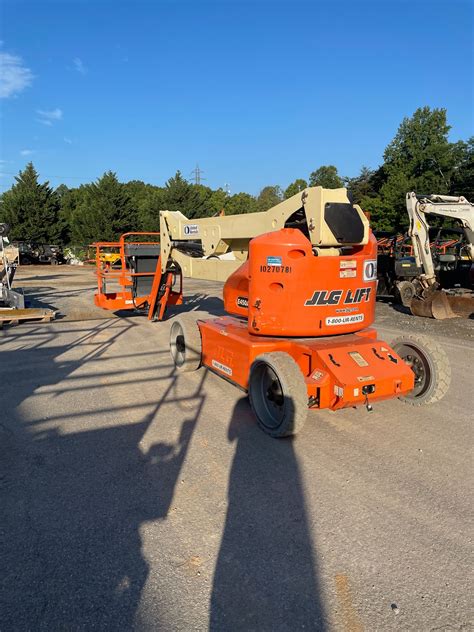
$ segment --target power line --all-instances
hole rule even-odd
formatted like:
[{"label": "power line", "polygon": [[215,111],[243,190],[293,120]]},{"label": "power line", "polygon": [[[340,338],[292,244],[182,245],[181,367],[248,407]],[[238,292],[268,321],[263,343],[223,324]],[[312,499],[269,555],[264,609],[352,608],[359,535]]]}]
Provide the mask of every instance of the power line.
[{"label": "power line", "polygon": [[191,172],[191,176],[193,176],[195,185],[200,185],[202,180],[205,180],[205,178],[202,178],[202,173],[203,175],[204,171],[200,169],[198,164],[197,163],[195,169]]}]

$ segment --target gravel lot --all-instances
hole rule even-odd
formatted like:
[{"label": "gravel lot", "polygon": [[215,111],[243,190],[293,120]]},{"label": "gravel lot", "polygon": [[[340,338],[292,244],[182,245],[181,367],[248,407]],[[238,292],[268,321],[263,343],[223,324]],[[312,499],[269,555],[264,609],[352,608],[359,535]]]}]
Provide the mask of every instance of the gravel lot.
[{"label": "gravel lot", "polygon": [[[56,322],[24,324],[0,331],[0,561],[0,630],[334,630],[473,630],[470,607],[471,545],[468,526],[472,501],[472,440],[474,321],[436,321],[420,319],[395,310],[389,303],[378,303],[376,326],[387,341],[406,331],[419,331],[436,337],[451,359],[453,380],[449,394],[440,404],[416,410],[396,400],[376,404],[371,414],[364,409],[311,413],[305,429],[293,440],[272,441],[256,427],[246,398],[237,388],[205,370],[176,377],[168,352],[168,335],[173,312],[165,323],[149,323],[139,315],[116,316],[92,306],[93,274],[91,267],[22,267],[15,285],[24,287],[32,305],[55,307],[60,312]],[[186,308],[200,314],[221,314],[220,284],[185,280]]]}]

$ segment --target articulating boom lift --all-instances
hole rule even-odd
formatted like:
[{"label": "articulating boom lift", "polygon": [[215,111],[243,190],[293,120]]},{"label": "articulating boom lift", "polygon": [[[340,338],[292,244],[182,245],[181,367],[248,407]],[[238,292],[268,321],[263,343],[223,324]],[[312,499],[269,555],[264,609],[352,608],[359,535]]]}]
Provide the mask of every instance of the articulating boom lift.
[{"label": "articulating boom lift", "polygon": [[[317,187],[306,189],[266,212],[190,220],[180,213],[164,211],[160,214],[160,235],[142,234],[148,242],[130,242],[126,234],[116,243],[97,244],[98,290],[95,296],[96,304],[108,309],[146,309],[150,319],[162,320],[168,303],[179,305],[182,301],[182,276],[224,281],[224,304],[229,316],[197,321],[190,314],[179,317],[172,323],[170,345],[172,357],[179,371],[190,371],[205,366],[248,392],[252,407],[263,430],[276,438],[293,434],[304,424],[308,409],[336,409],[364,405],[370,410],[373,402],[398,397],[414,405],[436,402],[443,397],[449,385],[450,372],[445,353],[429,340],[409,335],[389,345],[378,338],[372,324],[374,320],[377,278],[377,244],[362,209],[350,203],[345,189],[329,190]],[[110,247],[120,251],[120,269],[115,271],[102,255]],[[106,286],[113,278],[121,290],[111,293]]]},{"label": "articulating boom lift", "polygon": [[[436,402],[443,397],[449,385],[450,371],[445,354],[429,340],[409,335],[389,345],[378,338],[373,327],[377,278],[376,261],[376,241],[360,208],[350,203],[345,190],[327,191],[318,188],[306,190],[290,199],[299,209],[289,217],[297,226],[291,227],[277,214],[272,215],[276,222],[268,232],[250,240],[248,259],[228,279],[224,287],[224,304],[229,316],[197,321],[189,314],[173,321],[170,334],[171,355],[179,371],[192,371],[203,365],[249,393],[251,405],[262,429],[275,438],[297,433],[304,423],[308,409],[336,409],[365,405],[370,411],[374,401],[398,397],[414,405]],[[305,201],[312,197],[317,202],[308,208]]]}]

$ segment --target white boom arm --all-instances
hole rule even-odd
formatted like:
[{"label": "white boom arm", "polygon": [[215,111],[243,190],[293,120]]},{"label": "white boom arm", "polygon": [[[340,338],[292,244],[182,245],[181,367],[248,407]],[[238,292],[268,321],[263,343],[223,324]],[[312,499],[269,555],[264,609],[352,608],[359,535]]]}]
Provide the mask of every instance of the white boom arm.
[{"label": "white boom arm", "polygon": [[467,247],[471,259],[474,263],[474,205],[462,196],[430,195],[422,196],[410,191],[406,197],[406,205],[410,221],[410,225],[408,233],[411,238],[416,264],[424,270],[423,277],[428,285],[433,285],[436,281],[433,262],[429,240],[429,225],[425,215],[430,214],[457,219],[463,226],[467,241]]}]

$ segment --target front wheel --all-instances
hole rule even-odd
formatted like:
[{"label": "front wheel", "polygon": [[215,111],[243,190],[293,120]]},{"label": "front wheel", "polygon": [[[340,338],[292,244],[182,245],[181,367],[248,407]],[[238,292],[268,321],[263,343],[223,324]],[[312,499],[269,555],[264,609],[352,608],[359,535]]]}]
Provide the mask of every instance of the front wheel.
[{"label": "front wheel", "polygon": [[413,391],[399,398],[404,402],[414,406],[418,406],[435,403],[445,396],[449,388],[451,380],[451,370],[448,358],[443,349],[431,339],[424,336],[408,335],[393,340],[392,347],[412,370],[415,376],[415,385]]},{"label": "front wheel", "polygon": [[273,352],[258,356],[251,365],[249,380],[249,397],[251,406],[257,418],[259,426],[268,434],[273,437],[283,437],[296,434],[303,426],[306,420],[308,407],[308,401],[307,390],[303,374],[297,364],[289,354],[282,352]]},{"label": "front wheel", "polygon": [[180,372],[188,372],[196,370],[201,366],[202,344],[200,330],[196,319],[191,315],[186,315],[178,318],[173,322],[170,332],[170,352],[176,368]]}]

